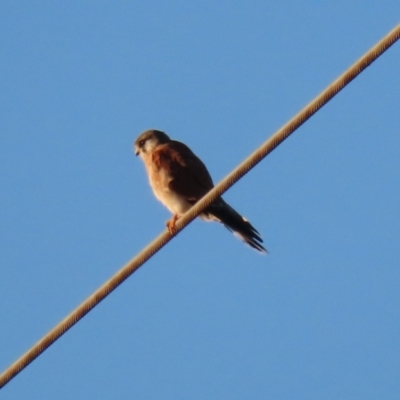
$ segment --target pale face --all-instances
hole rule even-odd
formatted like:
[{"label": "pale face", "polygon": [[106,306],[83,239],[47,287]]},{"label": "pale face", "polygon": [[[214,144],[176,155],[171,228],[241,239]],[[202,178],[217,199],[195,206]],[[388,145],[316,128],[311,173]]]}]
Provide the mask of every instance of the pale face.
[{"label": "pale face", "polygon": [[164,133],[160,131],[154,130],[150,130],[143,133],[139,136],[135,142],[134,146],[135,154],[141,156],[142,158],[154,151],[158,145],[168,142],[170,140],[168,136]]},{"label": "pale face", "polygon": [[154,138],[143,139],[139,141],[139,142],[135,144],[135,154],[138,155],[142,156],[146,154],[151,153],[158,145],[159,144],[156,138],[152,137]]}]

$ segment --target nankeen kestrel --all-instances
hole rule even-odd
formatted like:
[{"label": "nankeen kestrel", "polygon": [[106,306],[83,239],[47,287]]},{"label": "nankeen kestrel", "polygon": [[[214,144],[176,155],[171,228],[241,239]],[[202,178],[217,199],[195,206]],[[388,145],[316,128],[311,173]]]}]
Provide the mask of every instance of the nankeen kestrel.
[{"label": "nankeen kestrel", "polygon": [[[148,130],[141,134],[134,143],[135,154],[140,156],[145,164],[151,187],[157,199],[173,213],[173,217],[167,223],[168,230],[173,233],[177,219],[187,211],[210,190],[214,187],[212,179],[204,163],[183,143],[170,139],[168,135],[158,130]],[[252,225],[221,198],[219,198],[206,209],[200,216],[203,220],[220,222],[244,242],[259,251],[265,253],[266,249],[261,245],[263,241],[259,233]]]}]

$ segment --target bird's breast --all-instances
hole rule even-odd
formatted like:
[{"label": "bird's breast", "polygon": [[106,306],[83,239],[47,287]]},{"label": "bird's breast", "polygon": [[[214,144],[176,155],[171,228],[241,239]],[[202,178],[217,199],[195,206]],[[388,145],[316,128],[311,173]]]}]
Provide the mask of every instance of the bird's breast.
[{"label": "bird's breast", "polygon": [[185,213],[191,206],[184,197],[180,195],[176,192],[171,189],[169,184],[173,178],[169,172],[169,171],[163,168],[155,168],[153,164],[147,165],[147,167],[150,185],[156,197],[171,213],[181,215]]}]

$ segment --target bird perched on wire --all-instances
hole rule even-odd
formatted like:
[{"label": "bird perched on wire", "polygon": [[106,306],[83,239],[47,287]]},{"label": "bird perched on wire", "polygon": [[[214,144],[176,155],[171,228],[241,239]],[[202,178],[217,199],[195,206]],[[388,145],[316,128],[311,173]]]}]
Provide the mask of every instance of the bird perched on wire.
[{"label": "bird perched on wire", "polygon": [[[168,135],[158,130],[147,130],[138,137],[134,144],[135,154],[140,156],[144,162],[152,190],[159,201],[173,213],[173,217],[166,224],[170,233],[174,233],[176,221],[210,190],[214,187],[212,179],[204,163],[183,143],[170,139]],[[203,220],[216,221],[221,223],[243,241],[260,252],[265,253],[266,249],[261,245],[263,241],[259,233],[251,224],[220,197],[204,210],[200,216]]]}]

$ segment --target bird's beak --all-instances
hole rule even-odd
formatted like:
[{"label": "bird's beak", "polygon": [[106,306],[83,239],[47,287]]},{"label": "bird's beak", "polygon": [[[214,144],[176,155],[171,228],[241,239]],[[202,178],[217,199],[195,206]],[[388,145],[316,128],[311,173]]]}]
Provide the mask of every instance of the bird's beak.
[{"label": "bird's beak", "polygon": [[137,157],[139,154],[139,150],[136,146],[134,149],[134,152]]}]

